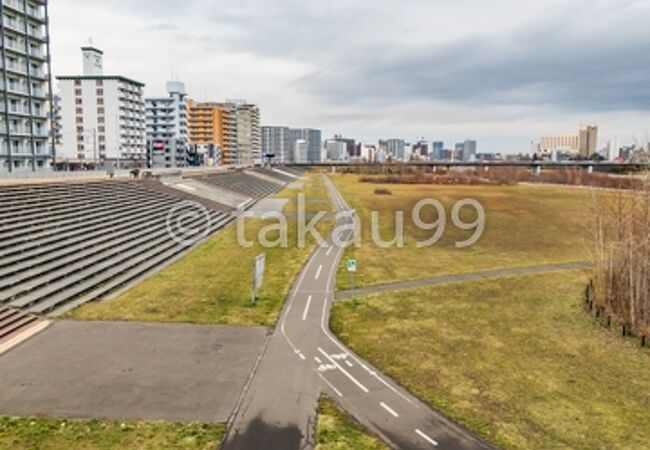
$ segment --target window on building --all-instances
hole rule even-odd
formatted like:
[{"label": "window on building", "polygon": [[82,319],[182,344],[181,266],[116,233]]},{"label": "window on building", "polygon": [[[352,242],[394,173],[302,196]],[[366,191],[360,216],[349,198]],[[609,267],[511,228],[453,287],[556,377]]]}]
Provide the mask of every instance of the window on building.
[{"label": "window on building", "polygon": [[100,105],[104,105],[104,99],[102,98],[98,98],[97,100],[97,104]]},{"label": "window on building", "polygon": [[97,113],[101,115],[105,114],[105,108],[103,107],[98,107],[97,112]]},{"label": "window on building", "polygon": [[82,105],[83,103],[81,98],[77,98],[75,101],[75,104],[78,105]]},{"label": "window on building", "polygon": [[75,89],[75,95],[77,96],[81,96],[82,94],[82,89]]},{"label": "window on building", "polygon": [[74,86],[80,86],[82,85],[81,80],[75,80],[74,84],[76,85]]},{"label": "window on building", "polygon": [[76,123],[78,124],[82,124],[83,122],[83,117],[76,117]]},{"label": "window on building", "polygon": [[97,89],[96,93],[98,97],[99,96],[103,96],[104,94],[104,90],[102,89]]},{"label": "window on building", "polygon": [[96,80],[96,86],[100,87],[103,86],[103,80]]}]

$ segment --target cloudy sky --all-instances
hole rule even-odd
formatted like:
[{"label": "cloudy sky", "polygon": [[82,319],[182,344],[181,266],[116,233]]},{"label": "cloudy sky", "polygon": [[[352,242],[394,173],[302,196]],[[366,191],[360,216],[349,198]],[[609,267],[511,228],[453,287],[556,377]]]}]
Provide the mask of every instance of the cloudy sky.
[{"label": "cloudy sky", "polygon": [[147,84],[146,95],[164,94],[164,82],[173,76],[186,82],[192,98],[205,101],[241,97],[261,105],[263,124],[321,127],[326,135],[341,134],[370,142],[382,137],[442,139],[450,146],[469,137],[480,140],[480,151],[525,152],[543,132],[573,132],[580,124],[597,123],[601,129],[601,146],[616,135],[625,143],[641,143],[650,139],[650,0],[237,0],[55,0],[50,7],[54,75],[79,73],[82,67],[79,47],[91,41],[105,51],[105,73],[129,76]]}]

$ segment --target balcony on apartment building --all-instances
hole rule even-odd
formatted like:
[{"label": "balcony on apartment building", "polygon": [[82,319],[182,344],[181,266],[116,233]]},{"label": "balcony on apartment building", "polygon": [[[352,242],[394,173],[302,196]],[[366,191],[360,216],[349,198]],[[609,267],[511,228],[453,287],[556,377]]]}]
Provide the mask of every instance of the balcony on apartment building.
[{"label": "balcony on apartment building", "polygon": [[26,13],[29,18],[40,22],[45,23],[45,14],[43,8],[39,7],[35,7],[27,3],[27,8],[25,11],[23,1],[19,0],[4,0],[3,3],[4,7],[5,7],[19,13],[24,14]]}]

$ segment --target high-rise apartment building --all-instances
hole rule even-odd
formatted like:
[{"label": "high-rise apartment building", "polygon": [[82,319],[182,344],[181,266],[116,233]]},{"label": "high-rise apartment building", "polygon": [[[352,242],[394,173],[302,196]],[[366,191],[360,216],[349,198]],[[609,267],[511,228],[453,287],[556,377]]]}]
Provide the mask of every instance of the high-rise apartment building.
[{"label": "high-rise apartment building", "polygon": [[262,147],[260,123],[260,113],[259,108],[255,105],[246,103],[245,101],[234,101],[237,120],[237,145],[238,163],[245,165],[258,164],[262,163]]},{"label": "high-rise apartment building", "polygon": [[293,150],[290,132],[290,128],[283,126],[265,126],[261,128],[262,140],[262,153],[264,157],[268,157],[281,164],[288,163],[293,161]]},{"label": "high-rise apartment building", "polygon": [[213,146],[218,147],[220,152],[221,164],[228,165],[235,165],[239,164],[238,154],[237,109],[235,105],[231,103],[208,102],[198,103],[190,100],[188,104],[189,118],[189,134],[190,144],[207,147]]},{"label": "high-rise apartment building", "polygon": [[58,151],[58,160],[67,164],[91,163],[96,166],[108,163],[115,163],[129,167],[141,167],[145,165],[147,153],[146,144],[145,107],[143,96],[144,84],[122,76],[103,75],[103,52],[95,47],[82,47],[84,73],[80,76],[57,76],[61,101],[61,145]]},{"label": "high-rise apartment building", "polygon": [[159,168],[166,168],[185,167],[187,163],[188,135],[188,123],[187,96],[183,82],[172,81],[166,84],[168,97],[151,98],[145,99],[148,158],[150,167]]},{"label": "high-rise apartment building", "polygon": [[0,28],[1,57],[0,62],[0,150],[0,173],[26,170],[35,171],[46,169],[51,165],[53,149],[49,144],[50,134],[51,89],[48,14],[46,0],[0,0],[0,14],[2,21]]}]

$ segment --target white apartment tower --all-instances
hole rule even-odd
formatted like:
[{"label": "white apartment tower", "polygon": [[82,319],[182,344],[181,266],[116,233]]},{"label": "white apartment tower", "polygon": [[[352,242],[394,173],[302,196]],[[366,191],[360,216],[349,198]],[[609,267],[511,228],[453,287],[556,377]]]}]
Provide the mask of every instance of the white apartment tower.
[{"label": "white apartment tower", "polygon": [[187,96],[183,82],[172,81],[166,84],[168,97],[154,98],[145,99],[146,115],[147,145],[149,166],[155,168],[170,168],[183,167],[187,165],[186,156],[188,145],[188,115]]},{"label": "white apartment tower", "polygon": [[260,122],[260,109],[255,105],[240,101],[230,101],[236,105],[237,131],[237,147],[238,163],[243,165],[260,164],[262,161],[262,146]]},{"label": "white apartment tower", "polygon": [[46,0],[0,0],[0,15],[2,22],[0,32],[0,172],[29,171],[45,170],[51,166],[52,152],[49,140],[51,92],[48,16]]},{"label": "white apartment tower", "polygon": [[104,75],[103,68],[103,52],[95,47],[82,47],[84,73],[80,76],[57,76],[59,85],[61,124],[61,144],[57,151],[58,161],[69,165],[91,163],[95,166],[114,163],[128,167],[143,167],[146,163],[146,146],[145,107],[143,97],[144,84],[125,77]]}]

